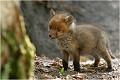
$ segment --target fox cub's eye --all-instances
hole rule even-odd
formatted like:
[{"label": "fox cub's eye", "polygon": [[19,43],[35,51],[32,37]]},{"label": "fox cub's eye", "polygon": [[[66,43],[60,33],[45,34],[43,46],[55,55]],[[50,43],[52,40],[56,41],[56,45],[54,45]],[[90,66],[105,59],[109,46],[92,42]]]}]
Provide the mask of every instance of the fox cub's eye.
[{"label": "fox cub's eye", "polygon": [[59,32],[62,32],[62,30],[60,29],[56,30]]}]

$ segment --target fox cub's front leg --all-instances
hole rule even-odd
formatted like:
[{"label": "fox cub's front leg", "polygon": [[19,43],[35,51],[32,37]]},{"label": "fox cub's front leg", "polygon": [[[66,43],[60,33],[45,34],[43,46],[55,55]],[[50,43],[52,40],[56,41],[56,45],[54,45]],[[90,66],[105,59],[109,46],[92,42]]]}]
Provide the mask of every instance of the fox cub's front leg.
[{"label": "fox cub's front leg", "polygon": [[73,54],[73,59],[74,71],[80,72],[80,66],[79,62],[80,58],[80,56],[77,52],[77,54]]},{"label": "fox cub's front leg", "polygon": [[68,66],[69,54],[67,51],[63,50],[62,53],[62,59],[63,57],[62,61],[64,70],[67,70],[68,68]]}]

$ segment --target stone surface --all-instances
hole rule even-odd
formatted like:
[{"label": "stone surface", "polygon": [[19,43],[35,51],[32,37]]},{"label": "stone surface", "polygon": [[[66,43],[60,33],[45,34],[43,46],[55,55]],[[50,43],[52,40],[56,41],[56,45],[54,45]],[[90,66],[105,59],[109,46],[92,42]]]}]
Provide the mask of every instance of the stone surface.
[{"label": "stone surface", "polygon": [[20,5],[21,6],[21,10],[25,20],[26,25],[27,33],[32,41],[36,47],[36,53],[37,55],[44,54],[51,58],[53,58],[57,56],[60,56],[60,52],[56,45],[55,40],[53,40],[49,39],[48,34],[48,22],[50,18],[50,12],[49,12],[51,8],[57,11],[62,11],[67,12],[73,15],[76,19],[78,24],[89,24],[96,25],[104,30],[105,30],[109,37],[111,42],[111,48],[113,53],[116,55],[119,55],[114,53],[116,53],[120,52],[119,51],[119,14],[119,2],[117,1],[49,1],[42,1],[44,2],[38,1],[22,1]]}]

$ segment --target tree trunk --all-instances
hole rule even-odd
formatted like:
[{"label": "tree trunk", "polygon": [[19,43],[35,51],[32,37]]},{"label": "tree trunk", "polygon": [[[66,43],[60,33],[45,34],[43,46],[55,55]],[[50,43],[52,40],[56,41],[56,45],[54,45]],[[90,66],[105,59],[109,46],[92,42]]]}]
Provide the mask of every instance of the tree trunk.
[{"label": "tree trunk", "polygon": [[2,21],[0,21],[1,28],[0,29],[1,35],[0,39],[1,39],[1,70],[1,79],[29,79],[33,72],[33,61],[35,48],[34,47],[31,43],[27,35],[26,35],[24,23],[23,18],[20,14],[19,6],[19,2],[15,1],[1,1],[1,9],[0,9],[2,13],[1,13],[0,17],[2,18]]}]

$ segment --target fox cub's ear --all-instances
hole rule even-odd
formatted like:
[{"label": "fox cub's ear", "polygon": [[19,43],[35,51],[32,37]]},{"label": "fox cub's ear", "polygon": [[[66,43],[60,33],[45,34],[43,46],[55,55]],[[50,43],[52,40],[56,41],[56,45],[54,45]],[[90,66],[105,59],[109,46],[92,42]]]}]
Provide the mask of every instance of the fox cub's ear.
[{"label": "fox cub's ear", "polygon": [[52,9],[51,8],[50,13],[51,17],[55,16],[56,14],[54,10]]},{"label": "fox cub's ear", "polygon": [[69,15],[65,18],[65,22],[70,25],[73,21],[73,17],[70,15]]}]

